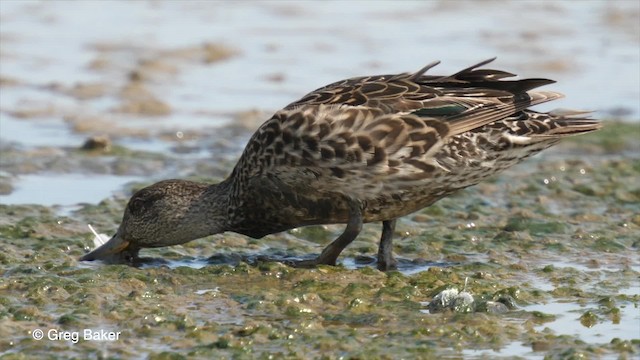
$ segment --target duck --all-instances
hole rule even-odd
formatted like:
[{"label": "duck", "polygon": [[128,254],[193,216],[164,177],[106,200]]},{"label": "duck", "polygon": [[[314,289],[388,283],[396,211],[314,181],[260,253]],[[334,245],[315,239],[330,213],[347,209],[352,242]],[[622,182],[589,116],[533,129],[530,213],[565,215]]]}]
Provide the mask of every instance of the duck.
[{"label": "duck", "polygon": [[280,110],[260,126],[249,140],[237,163],[227,178],[216,184],[176,179],[163,180],[135,192],[127,203],[122,220],[115,234],[106,243],[81,257],[81,261],[130,262],[137,260],[141,249],[178,245],[214,234],[233,232],[257,239],[268,235],[306,226],[329,224],[345,224],[344,230],[315,257],[290,264],[296,266],[336,265],[340,254],[360,233],[364,223],[380,222],[382,227],[377,256],[377,268],[383,271],[398,268],[393,252],[393,240],[397,219],[420,210],[451,194],[478,183],[559,142],[564,137],[592,132],[602,127],[601,123],[589,117],[589,112],[569,110],[543,112],[533,111],[530,107],[564,97],[560,92],[533,90],[556,82],[545,78],[511,79],[517,75],[505,71],[484,68],[493,58],[481,62],[450,75],[433,75],[427,74],[439,61],[428,64],[417,72],[356,77],[335,82],[315,90]]}]

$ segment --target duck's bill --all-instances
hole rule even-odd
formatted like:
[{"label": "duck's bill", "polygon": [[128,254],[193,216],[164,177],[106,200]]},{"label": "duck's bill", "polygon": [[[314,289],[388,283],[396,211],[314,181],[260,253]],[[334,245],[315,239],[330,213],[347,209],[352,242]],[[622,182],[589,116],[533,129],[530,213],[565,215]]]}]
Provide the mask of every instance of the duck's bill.
[{"label": "duck's bill", "polygon": [[89,261],[100,260],[109,263],[129,263],[137,257],[137,251],[130,246],[130,242],[123,239],[116,233],[112,238],[102,245],[81,257],[79,261]]}]

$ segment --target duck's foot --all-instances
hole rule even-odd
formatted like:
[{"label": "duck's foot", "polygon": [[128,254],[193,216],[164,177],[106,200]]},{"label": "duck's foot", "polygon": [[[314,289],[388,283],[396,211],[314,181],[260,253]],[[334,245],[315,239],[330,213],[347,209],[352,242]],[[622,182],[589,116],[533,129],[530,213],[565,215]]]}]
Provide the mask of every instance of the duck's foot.
[{"label": "duck's foot", "polygon": [[311,268],[315,267],[319,265],[326,265],[335,266],[337,263],[337,258],[340,252],[331,251],[326,249],[330,248],[331,243],[322,253],[315,258],[311,259],[291,260],[285,260],[281,262],[289,266],[299,268]]},{"label": "duck's foot", "polygon": [[386,271],[397,270],[398,268],[396,258],[392,257],[388,259],[378,259],[377,266],[378,270],[385,272]]}]

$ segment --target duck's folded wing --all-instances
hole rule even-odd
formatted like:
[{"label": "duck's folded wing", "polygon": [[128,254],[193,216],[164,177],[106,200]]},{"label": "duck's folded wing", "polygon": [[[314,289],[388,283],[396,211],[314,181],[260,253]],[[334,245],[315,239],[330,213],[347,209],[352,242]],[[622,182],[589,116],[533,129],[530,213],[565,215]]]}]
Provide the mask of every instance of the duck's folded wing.
[{"label": "duck's folded wing", "polygon": [[[288,176],[287,181],[307,181],[322,177],[332,177],[337,183],[359,181],[388,181],[398,178],[420,179],[430,177],[434,171],[444,170],[438,163],[435,155],[448,139],[513,115],[533,105],[560,98],[562,94],[546,91],[529,91],[534,88],[554,81],[543,79],[503,80],[514,75],[503,71],[479,68],[489,60],[447,76],[424,75],[432,64],[413,74],[383,75],[350,79],[334,83],[314,91],[278,112],[259,129],[249,142],[235,171],[243,170],[243,177],[270,174],[277,177]],[[335,186],[333,182],[322,181],[329,186]]]},{"label": "duck's folded wing", "polygon": [[439,62],[431,63],[415,73],[406,73],[391,75],[381,75],[352,78],[336,82],[314,90],[297,101],[288,105],[285,110],[314,105],[359,106],[380,110],[384,113],[402,113],[421,112],[423,116],[447,117],[461,115],[466,111],[474,109],[480,99],[499,101],[505,104],[512,103],[521,109],[531,105],[525,95],[529,90],[555,82],[548,79],[534,79],[504,80],[515,75],[505,71],[480,68],[496,58],[486,60],[450,75],[426,75],[427,71],[436,66]]}]

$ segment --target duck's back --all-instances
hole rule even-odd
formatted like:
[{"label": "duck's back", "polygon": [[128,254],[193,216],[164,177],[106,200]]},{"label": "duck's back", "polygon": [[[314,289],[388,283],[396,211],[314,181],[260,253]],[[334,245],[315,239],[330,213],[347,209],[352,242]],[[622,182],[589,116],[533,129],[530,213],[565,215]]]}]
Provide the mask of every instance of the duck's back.
[{"label": "duck's back", "polygon": [[502,80],[513,75],[499,70],[476,69],[487,61],[448,76],[428,76],[424,74],[433,64],[414,74],[386,75],[350,79],[334,83],[314,91],[278,112],[260,127],[250,140],[232,174],[234,205],[231,216],[236,222],[236,231],[256,237],[302,225],[346,222],[348,217],[346,198],[357,199],[362,205],[365,222],[393,219],[418,210],[457,190],[474,184],[557,142],[563,136],[598,129],[598,122],[580,117],[582,113],[549,114],[527,110],[529,106],[560,98],[560,94],[553,92],[531,92],[533,88],[554,82],[544,79]]}]

